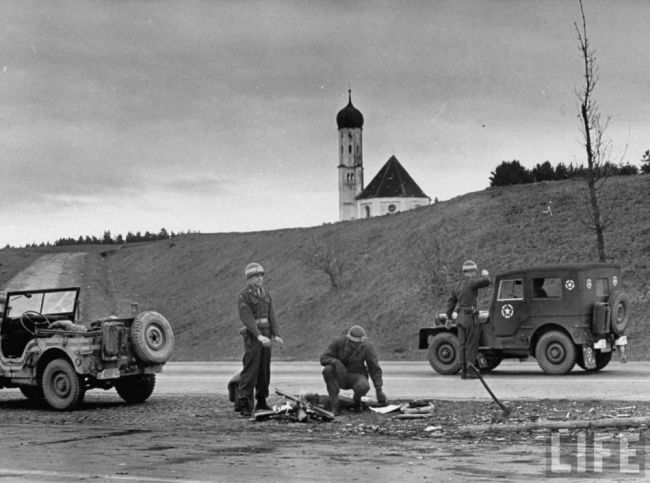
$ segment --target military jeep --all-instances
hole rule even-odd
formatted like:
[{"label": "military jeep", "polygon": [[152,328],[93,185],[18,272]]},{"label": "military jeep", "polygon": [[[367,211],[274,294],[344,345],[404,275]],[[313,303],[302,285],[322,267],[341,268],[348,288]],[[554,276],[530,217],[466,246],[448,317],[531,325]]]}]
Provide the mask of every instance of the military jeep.
[{"label": "military jeep", "polygon": [[[489,310],[479,312],[479,326],[481,330],[479,353],[476,366],[487,372],[497,367],[503,359],[511,358],[523,360],[530,356],[535,358],[544,372],[550,374],[567,374],[576,364],[586,371],[597,371],[607,366],[614,351],[618,350],[622,361],[626,360],[627,331],[631,301],[622,288],[620,267],[612,264],[593,263],[589,264],[568,264],[527,268],[497,275],[492,286],[492,297]],[[459,347],[455,320],[447,320],[446,314],[438,314],[432,326],[419,330],[419,349],[428,349],[428,360],[433,369],[440,374],[455,374],[460,370]]]},{"label": "military jeep", "polygon": [[2,318],[0,322],[0,388],[17,387],[28,398],[38,403],[44,403],[54,410],[72,410],[80,404],[86,391],[93,388],[109,389],[114,387],[123,400],[130,403],[140,403],[149,398],[155,387],[155,374],[161,372],[163,365],[170,357],[174,344],[174,337],[171,325],[162,315],[152,311],[141,312],[133,317],[123,318],[110,317],[93,321],[86,325],[77,323],[80,288],[74,287],[32,290],[10,291],[2,302]]}]

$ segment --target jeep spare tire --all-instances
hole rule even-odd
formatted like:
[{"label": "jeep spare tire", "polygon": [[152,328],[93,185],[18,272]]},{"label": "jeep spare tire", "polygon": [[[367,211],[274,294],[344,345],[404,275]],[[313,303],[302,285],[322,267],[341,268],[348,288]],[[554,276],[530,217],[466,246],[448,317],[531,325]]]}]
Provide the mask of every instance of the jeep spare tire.
[{"label": "jeep spare tire", "polygon": [[621,291],[616,291],[609,296],[608,303],[610,307],[611,319],[610,323],[612,332],[617,336],[621,336],[625,334],[629,322],[630,304],[630,300],[627,294]]},{"label": "jeep spare tire", "polygon": [[133,347],[136,354],[143,362],[157,364],[166,362],[170,357],[174,347],[174,335],[171,325],[163,315],[153,311],[146,311],[137,315],[132,324],[130,330],[130,336]]}]

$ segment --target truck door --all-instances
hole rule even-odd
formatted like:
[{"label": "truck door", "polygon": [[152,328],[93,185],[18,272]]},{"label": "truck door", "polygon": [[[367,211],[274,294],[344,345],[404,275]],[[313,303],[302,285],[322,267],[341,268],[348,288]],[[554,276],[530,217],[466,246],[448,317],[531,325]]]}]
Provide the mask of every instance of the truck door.
[{"label": "truck door", "polygon": [[529,309],[524,297],[524,290],[523,277],[508,277],[510,278],[500,280],[497,290],[497,295],[496,300],[491,317],[494,321],[494,335],[498,337],[505,337],[513,335],[516,331],[521,323],[528,317]]}]

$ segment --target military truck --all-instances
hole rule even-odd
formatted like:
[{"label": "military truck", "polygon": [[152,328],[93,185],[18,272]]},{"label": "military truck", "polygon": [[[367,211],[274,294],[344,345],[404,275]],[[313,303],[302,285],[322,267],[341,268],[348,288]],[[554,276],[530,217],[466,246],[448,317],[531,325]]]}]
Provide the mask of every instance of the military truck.
[{"label": "military truck", "polygon": [[[492,286],[492,297],[489,310],[479,312],[481,335],[477,365],[484,373],[494,369],[505,359],[525,359],[533,356],[546,374],[565,374],[571,371],[575,364],[587,371],[598,371],[607,366],[614,351],[618,351],[622,361],[626,360],[627,333],[631,301],[622,288],[620,265],[601,263],[567,264],[526,268],[511,271],[497,275]],[[435,371],[441,374],[456,374],[460,371],[459,347],[455,320],[447,320],[446,314],[439,314],[432,325],[419,330],[419,349],[427,349],[429,363]]]},{"label": "military truck", "polygon": [[149,398],[155,387],[156,376],[171,355],[174,345],[174,334],[170,324],[159,312],[145,311],[128,318],[109,317],[82,324],[77,321],[80,287],[10,291],[2,302],[2,318],[0,322],[0,388],[17,387],[28,398],[38,403],[44,403],[54,410],[72,410],[81,403],[86,391],[93,388],[107,389],[114,388],[127,403],[140,403]]}]

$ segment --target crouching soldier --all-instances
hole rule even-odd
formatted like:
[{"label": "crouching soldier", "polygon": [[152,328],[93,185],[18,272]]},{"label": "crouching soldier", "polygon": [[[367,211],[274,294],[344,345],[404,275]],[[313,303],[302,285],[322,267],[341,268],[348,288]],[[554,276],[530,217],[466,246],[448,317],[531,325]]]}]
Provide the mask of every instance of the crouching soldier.
[{"label": "crouching soldier", "polygon": [[249,263],[245,269],[245,274],[248,284],[244,290],[239,294],[238,305],[239,316],[244,326],[241,331],[244,338],[244,345],[243,368],[239,377],[239,384],[236,392],[229,386],[229,393],[231,389],[237,398],[236,409],[244,416],[251,416],[253,408],[253,394],[257,400],[255,409],[260,410],[269,409],[266,399],[269,394],[271,354],[271,345],[272,339],[282,345],[283,341],[279,334],[271,298],[262,286],[263,282],[264,271],[261,265],[257,263]]},{"label": "crouching soldier", "polygon": [[378,404],[386,404],[386,397],[382,389],[383,383],[382,372],[375,349],[367,340],[367,335],[362,327],[355,325],[348,332],[346,336],[339,337],[333,340],[321,356],[320,361],[324,368],[322,372],[334,414],[340,415],[340,403],[338,397],[340,389],[353,389],[353,409],[363,410],[362,397],[367,394],[370,389],[368,377],[369,375],[375,387]]}]

